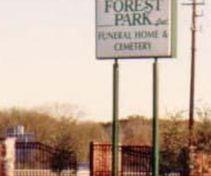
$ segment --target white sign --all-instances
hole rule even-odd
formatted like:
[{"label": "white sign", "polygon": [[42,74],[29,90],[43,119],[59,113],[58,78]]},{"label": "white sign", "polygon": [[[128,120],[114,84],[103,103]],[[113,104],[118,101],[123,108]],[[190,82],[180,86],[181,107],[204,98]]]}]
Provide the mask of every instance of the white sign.
[{"label": "white sign", "polygon": [[96,0],[96,52],[97,58],[101,59],[118,58],[137,58],[160,57],[171,57],[175,56],[176,49],[175,44],[176,46],[176,0]]}]

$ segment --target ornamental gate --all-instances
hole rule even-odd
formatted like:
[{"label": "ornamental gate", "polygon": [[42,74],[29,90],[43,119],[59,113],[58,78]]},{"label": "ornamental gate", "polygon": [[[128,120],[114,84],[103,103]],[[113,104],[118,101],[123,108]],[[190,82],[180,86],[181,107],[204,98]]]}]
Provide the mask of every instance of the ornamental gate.
[{"label": "ornamental gate", "polygon": [[[148,146],[119,146],[119,175],[122,176],[148,176],[152,175],[152,168],[151,170],[152,162],[152,148]],[[111,163],[111,145],[107,144],[91,143],[90,148],[90,170],[91,176],[111,176],[111,170],[112,172]],[[160,154],[160,176],[187,176],[189,173],[187,161],[187,153],[185,152],[178,155],[172,153],[162,152]]]},{"label": "ornamental gate", "polygon": [[77,165],[75,152],[69,152],[65,150],[60,150],[43,144],[39,142],[16,142],[15,147],[15,156],[16,154],[14,176],[58,176],[56,175],[63,176],[72,176],[76,175]]}]

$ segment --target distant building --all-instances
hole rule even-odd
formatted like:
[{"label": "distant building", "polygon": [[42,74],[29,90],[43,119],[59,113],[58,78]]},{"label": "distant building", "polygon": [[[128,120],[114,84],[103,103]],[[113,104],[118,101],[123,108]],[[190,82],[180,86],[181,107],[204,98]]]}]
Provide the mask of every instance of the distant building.
[{"label": "distant building", "polygon": [[9,137],[16,137],[17,142],[33,142],[35,141],[35,137],[34,133],[31,133],[25,132],[24,126],[20,125],[17,126],[12,128],[8,128],[6,131],[6,135],[4,136]]}]

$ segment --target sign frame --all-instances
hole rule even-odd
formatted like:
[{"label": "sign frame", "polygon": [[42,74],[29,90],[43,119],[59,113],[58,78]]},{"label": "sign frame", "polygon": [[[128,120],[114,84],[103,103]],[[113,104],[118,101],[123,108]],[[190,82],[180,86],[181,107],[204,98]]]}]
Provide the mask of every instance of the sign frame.
[{"label": "sign frame", "polygon": [[[170,0],[171,2],[171,12],[169,12],[171,16],[171,23],[169,32],[170,31],[171,33],[169,41],[170,40],[169,46],[170,44],[170,54],[168,55],[157,55],[141,56],[141,52],[140,55],[134,56],[130,55],[126,56],[119,56],[121,55],[116,56],[102,57],[98,56],[97,45],[98,47],[97,30],[98,26],[97,25],[97,1],[102,1],[100,0],[95,0],[95,54],[97,59],[100,60],[120,59],[130,59],[128,60],[135,59],[143,59],[160,58],[176,58],[177,56],[177,7],[177,0]],[[116,0],[112,0],[114,1]]]}]

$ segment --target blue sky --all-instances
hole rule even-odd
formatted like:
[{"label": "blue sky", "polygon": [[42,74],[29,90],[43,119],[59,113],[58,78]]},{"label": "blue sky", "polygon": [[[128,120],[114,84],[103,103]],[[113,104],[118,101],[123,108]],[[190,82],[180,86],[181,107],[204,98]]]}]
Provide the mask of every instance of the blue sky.
[{"label": "blue sky", "polygon": [[[0,107],[33,107],[53,102],[68,103],[78,105],[85,113],[84,119],[105,120],[111,120],[112,110],[112,61],[98,61],[95,57],[95,10],[94,1],[88,0],[0,0]],[[190,41],[190,24],[191,14],[190,7],[185,7],[180,4],[184,1],[179,0],[178,45],[178,55],[177,59],[169,59],[160,61],[160,114],[162,116],[169,112],[188,109],[189,93]],[[120,116],[124,117],[130,114],[140,114],[151,116],[152,100],[152,60],[120,61]],[[199,22],[198,26],[200,31],[197,35],[197,41],[196,104],[198,106],[211,105],[211,79],[210,75],[211,59],[211,44],[209,40],[211,37],[211,3],[209,0],[204,8],[198,8],[204,10],[204,17],[198,20]]]}]

